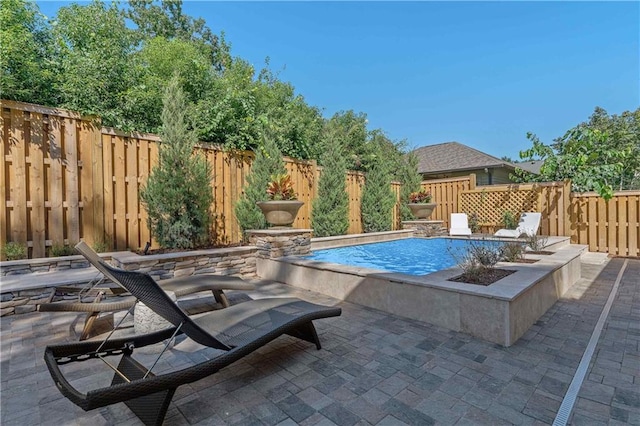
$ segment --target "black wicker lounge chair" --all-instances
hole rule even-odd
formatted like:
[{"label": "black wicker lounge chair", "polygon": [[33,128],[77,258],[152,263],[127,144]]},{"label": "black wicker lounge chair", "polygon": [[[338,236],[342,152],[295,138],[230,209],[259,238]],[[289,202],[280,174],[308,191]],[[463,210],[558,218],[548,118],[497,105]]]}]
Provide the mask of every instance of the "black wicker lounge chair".
[{"label": "black wicker lounge chair", "polygon": [[[101,313],[112,312],[129,309],[135,305],[137,298],[129,295],[114,297],[107,301],[102,299],[106,293],[113,293],[112,289],[104,288],[97,288],[92,290],[91,295],[95,299],[91,302],[57,302],[40,304],[38,310],[42,312],[83,312],[87,313],[79,340],[85,340],[93,335],[95,322]],[[183,296],[205,291],[211,291],[216,301],[221,304],[223,308],[229,307],[229,302],[223,290],[234,290],[247,291],[254,290],[255,286],[237,277],[208,274],[203,274],[173,278],[157,282],[163,290],[173,292],[178,298]],[[102,267],[103,262],[101,257],[84,242],[79,242],[75,247],[84,257],[106,277],[114,281],[107,270]]]},{"label": "black wicker lounge chair", "polygon": [[[123,401],[146,424],[161,424],[177,386],[196,381],[214,373],[259,348],[283,334],[287,334],[315,344],[320,350],[320,342],[312,320],[341,315],[341,308],[321,306],[294,298],[267,298],[248,301],[195,318],[189,317],[158,285],[148,274],[119,270],[101,262],[101,267],[119,284],[176,327],[146,335],[95,342],[80,342],[48,346],[45,350],[45,361],[57,386],[66,397],[86,411]],[[178,333],[182,333],[200,344],[221,350],[220,355],[196,365],[176,371],[155,375],[132,357],[134,349],[157,343],[170,338]],[[122,355],[113,378],[111,386],[92,390],[85,393],[78,391],[63,375],[60,366],[67,363],[107,357],[114,355]]]}]

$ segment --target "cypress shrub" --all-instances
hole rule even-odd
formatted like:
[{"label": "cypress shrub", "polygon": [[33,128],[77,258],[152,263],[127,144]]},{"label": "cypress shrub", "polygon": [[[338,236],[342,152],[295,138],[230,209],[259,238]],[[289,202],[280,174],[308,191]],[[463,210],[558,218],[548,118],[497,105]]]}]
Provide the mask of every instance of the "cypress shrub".
[{"label": "cypress shrub", "polygon": [[196,143],[195,133],[188,128],[185,115],[187,103],[178,78],[175,74],[168,84],[164,95],[163,104],[161,138],[159,149],[159,164],[153,168],[146,184],[141,191],[141,199],[148,212],[148,224],[152,233],[162,247],[169,248],[190,248],[209,241],[209,228],[210,220],[209,209],[213,201],[213,196],[210,184],[212,176],[208,163],[202,155],[195,154],[193,150]]},{"label": "cypress shrub", "polygon": [[379,157],[371,164],[367,173],[362,195],[361,207],[362,221],[364,232],[368,233],[373,232],[387,231],[392,229],[392,211],[396,201],[395,196],[391,189],[391,181],[392,175],[386,162]]},{"label": "cypress shrub", "polygon": [[415,218],[411,211],[407,205],[409,201],[409,195],[413,192],[418,192],[421,188],[422,177],[418,172],[417,168],[418,160],[414,154],[408,153],[402,160],[400,164],[400,168],[397,174],[397,178],[402,184],[400,192],[400,215],[402,220],[411,220]]},{"label": "cypress shrub", "polygon": [[247,185],[242,196],[237,202],[234,209],[237,220],[243,232],[250,229],[263,229],[267,227],[267,223],[260,209],[255,203],[267,200],[267,187],[273,175],[283,175],[287,173],[284,164],[281,153],[273,139],[269,137],[264,137],[262,147],[258,149],[249,174],[247,178]]},{"label": "cypress shrub", "polygon": [[324,167],[318,183],[318,195],[313,204],[311,221],[315,236],[321,237],[346,234],[348,227],[348,195],[346,191],[346,181],[345,177],[347,169],[346,157],[338,138],[333,135],[328,138],[324,153],[321,158],[321,163]]}]

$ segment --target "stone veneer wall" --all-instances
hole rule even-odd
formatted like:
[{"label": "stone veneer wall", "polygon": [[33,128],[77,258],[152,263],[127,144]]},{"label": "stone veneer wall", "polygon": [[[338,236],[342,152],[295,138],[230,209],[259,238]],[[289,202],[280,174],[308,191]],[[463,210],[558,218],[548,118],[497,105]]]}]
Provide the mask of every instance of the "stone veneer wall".
[{"label": "stone veneer wall", "polygon": [[443,221],[419,220],[415,220],[411,221],[403,221],[402,226],[403,230],[414,230],[414,236],[422,237],[444,236],[448,235],[448,231],[443,225]]},{"label": "stone veneer wall", "polygon": [[[226,248],[143,256],[128,252],[117,252],[100,255],[115,266],[128,270],[135,270],[149,273],[156,280],[182,276],[212,273],[223,275],[240,275],[254,276],[256,272],[256,247],[244,246],[232,248]],[[74,291],[56,291],[56,285],[81,289],[86,287],[86,283],[94,277],[89,268],[89,263],[81,256],[69,256],[65,257],[0,262],[4,282],[14,275],[21,275],[23,279],[28,280],[27,274],[36,273],[46,276],[59,275],[58,284],[48,284],[39,288],[20,289],[13,285],[9,291],[2,290],[0,297],[0,316],[26,313],[36,311],[39,304],[62,300],[78,300],[78,293]],[[87,278],[83,284],[70,283],[65,275],[65,270],[73,269],[77,272],[83,268],[87,269]],[[83,301],[91,301],[94,297],[90,297]]]},{"label": "stone veneer wall", "polygon": [[312,229],[299,229],[286,228],[282,229],[252,230],[246,232],[250,243],[256,247],[257,251],[257,256],[261,258],[275,258],[293,255],[305,255],[310,253],[311,249],[311,239]]},{"label": "stone veneer wall", "polygon": [[0,276],[4,276],[34,273],[38,273],[58,271],[73,269],[85,268],[90,265],[83,256],[76,256],[68,256],[47,258],[35,259],[28,259],[12,261],[0,262]]}]

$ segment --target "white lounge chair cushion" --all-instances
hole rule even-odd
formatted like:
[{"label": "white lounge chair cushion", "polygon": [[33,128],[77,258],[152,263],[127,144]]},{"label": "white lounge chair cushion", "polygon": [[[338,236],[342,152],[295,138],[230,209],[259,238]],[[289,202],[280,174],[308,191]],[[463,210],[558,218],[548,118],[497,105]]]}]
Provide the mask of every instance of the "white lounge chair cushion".
[{"label": "white lounge chair cushion", "polygon": [[471,235],[471,230],[468,226],[468,216],[464,213],[451,213],[451,227],[449,231],[449,235]]}]

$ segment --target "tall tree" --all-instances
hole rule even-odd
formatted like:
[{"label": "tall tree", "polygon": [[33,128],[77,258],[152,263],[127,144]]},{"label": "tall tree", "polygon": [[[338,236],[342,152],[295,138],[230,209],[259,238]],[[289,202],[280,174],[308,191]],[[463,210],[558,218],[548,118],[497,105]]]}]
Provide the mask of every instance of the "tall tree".
[{"label": "tall tree", "polygon": [[400,213],[402,220],[409,220],[414,218],[414,217],[407,205],[409,201],[410,193],[419,191],[421,187],[422,176],[418,172],[417,166],[418,162],[418,158],[412,153],[407,153],[400,159],[400,166],[396,174],[396,179],[400,181],[402,185],[400,192]]},{"label": "tall tree", "polygon": [[180,80],[177,75],[172,78],[167,87],[163,101],[161,141],[159,153],[159,163],[152,171],[145,186],[141,190],[141,198],[147,209],[149,217],[149,225],[154,236],[163,247],[180,248],[191,248],[201,243],[208,242],[210,217],[209,209],[213,201],[213,195],[211,187],[211,172],[205,157],[194,153],[196,139],[194,133],[188,129],[186,119],[186,98],[180,86]]},{"label": "tall tree", "polygon": [[55,106],[57,102],[56,83],[56,73],[52,63],[51,34],[50,29],[35,3],[22,0],[0,0],[0,92],[3,98],[8,99]]},{"label": "tall tree", "polygon": [[395,196],[391,189],[392,174],[387,163],[383,157],[376,157],[374,161],[370,162],[365,179],[365,183],[362,194],[361,209],[362,221],[364,232],[377,232],[392,230],[392,210],[396,201]]},{"label": "tall tree", "polygon": [[321,158],[321,163],[324,167],[319,179],[318,193],[313,203],[312,214],[312,226],[315,236],[321,237],[346,234],[349,226],[348,215],[349,202],[346,187],[345,175],[347,170],[343,147],[339,137],[340,133],[334,128],[327,126],[324,145],[325,150]]},{"label": "tall tree", "polygon": [[213,33],[203,18],[194,18],[182,12],[182,0],[129,0],[126,15],[136,25],[140,39],[150,39],[161,37],[169,40],[176,39],[191,42],[206,52],[210,62],[217,70],[222,70],[230,59],[229,48],[224,39],[223,35],[219,36]]},{"label": "tall tree", "polygon": [[528,160],[540,159],[544,161],[539,175],[531,174],[521,170],[516,170],[521,181],[547,181],[571,179],[574,191],[596,191],[607,200],[612,197],[614,189],[630,189],[640,186],[640,109],[633,112],[626,111],[620,116],[615,115],[609,116],[602,108],[596,108],[594,113],[587,122],[582,123],[571,129],[548,145],[541,142],[535,134],[529,132],[526,137],[532,141],[532,147],[520,152],[520,158]]},{"label": "tall tree", "polygon": [[75,4],[61,8],[58,13],[58,21],[54,28],[54,34],[60,60],[61,76],[60,91],[63,107],[89,114],[100,115],[105,125],[117,127],[124,130],[135,130],[135,123],[126,119],[122,108],[128,88],[133,84],[133,66],[130,55],[134,48],[134,33],[125,24],[124,14],[115,5],[107,6],[100,1],[96,0],[85,7]]}]

